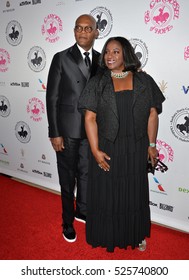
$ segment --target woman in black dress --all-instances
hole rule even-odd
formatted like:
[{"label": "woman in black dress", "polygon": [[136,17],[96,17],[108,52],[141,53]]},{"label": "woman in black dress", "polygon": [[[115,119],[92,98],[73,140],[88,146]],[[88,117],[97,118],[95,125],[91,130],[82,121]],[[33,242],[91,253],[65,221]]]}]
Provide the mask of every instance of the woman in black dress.
[{"label": "woman in black dress", "polygon": [[133,48],[129,41],[123,37],[114,37],[107,40],[102,51],[100,63],[102,70],[94,77],[89,82],[79,100],[79,110],[85,112],[85,127],[91,150],[90,154],[87,199],[87,207],[86,238],[88,243],[95,247],[99,246],[107,248],[107,252],[113,252],[115,247],[126,249],[129,245],[133,248],[137,248],[142,251],[146,249],[146,237],[150,237],[150,224],[149,192],[147,166],[147,161],[149,158],[154,166],[158,156],[156,145],[156,140],[158,129],[158,115],[162,110],[162,103],[165,99],[162,93],[152,77],[144,72],[140,71],[141,64],[134,52]]}]

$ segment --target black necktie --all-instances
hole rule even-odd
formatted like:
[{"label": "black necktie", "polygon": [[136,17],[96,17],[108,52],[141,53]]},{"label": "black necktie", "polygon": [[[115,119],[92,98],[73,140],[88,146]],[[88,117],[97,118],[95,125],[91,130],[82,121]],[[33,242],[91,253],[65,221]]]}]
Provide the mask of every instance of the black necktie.
[{"label": "black necktie", "polygon": [[85,58],[84,60],[87,67],[88,68],[90,69],[91,65],[91,61],[89,57],[89,52],[84,52]]}]

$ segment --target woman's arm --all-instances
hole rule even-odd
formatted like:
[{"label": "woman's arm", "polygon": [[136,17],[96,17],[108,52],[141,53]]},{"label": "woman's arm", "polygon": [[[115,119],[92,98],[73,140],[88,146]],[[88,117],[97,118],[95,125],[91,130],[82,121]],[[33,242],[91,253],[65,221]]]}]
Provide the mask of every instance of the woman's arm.
[{"label": "woman's arm", "polygon": [[158,152],[156,148],[156,147],[157,146],[152,144],[156,144],[156,140],[158,131],[158,127],[159,121],[158,114],[156,108],[151,108],[149,117],[148,122],[148,135],[149,141],[148,154],[148,158],[150,159],[153,166],[155,165],[158,156]]},{"label": "woman's arm", "polygon": [[110,167],[110,166],[105,159],[110,160],[110,157],[105,153],[99,150],[98,137],[98,129],[96,119],[96,113],[86,110],[85,115],[85,128],[86,132],[89,142],[92,153],[96,160],[96,161],[100,168],[102,168],[106,171],[109,171]]}]

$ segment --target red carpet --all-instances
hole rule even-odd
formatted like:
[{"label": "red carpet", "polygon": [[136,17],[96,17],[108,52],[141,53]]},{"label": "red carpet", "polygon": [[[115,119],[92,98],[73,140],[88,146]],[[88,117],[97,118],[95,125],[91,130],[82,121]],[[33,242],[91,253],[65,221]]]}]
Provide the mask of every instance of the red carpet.
[{"label": "red carpet", "polygon": [[61,201],[59,195],[33,187],[27,185],[13,180],[5,176],[0,176],[0,223],[1,227],[0,234],[0,259],[3,260],[102,260],[189,260],[189,234],[181,232],[153,224],[151,234],[151,238],[147,240],[147,250],[143,252],[131,249],[123,250],[116,248],[114,253],[107,253],[105,249],[101,248],[93,249],[85,242],[85,225],[75,221],[75,227],[78,237],[76,242],[72,243],[68,243],[62,238],[61,217]]}]

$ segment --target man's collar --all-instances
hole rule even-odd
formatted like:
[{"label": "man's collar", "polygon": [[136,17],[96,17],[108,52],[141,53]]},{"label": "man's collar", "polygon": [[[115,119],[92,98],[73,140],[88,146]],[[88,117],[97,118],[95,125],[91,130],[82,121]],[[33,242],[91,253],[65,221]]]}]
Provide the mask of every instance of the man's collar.
[{"label": "man's collar", "polygon": [[[87,51],[85,50],[77,44],[77,46],[81,53],[83,57],[84,57],[83,53]],[[89,54],[89,57],[92,58],[92,47],[88,50]]]}]

